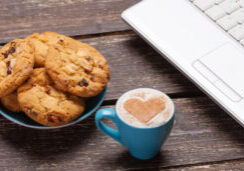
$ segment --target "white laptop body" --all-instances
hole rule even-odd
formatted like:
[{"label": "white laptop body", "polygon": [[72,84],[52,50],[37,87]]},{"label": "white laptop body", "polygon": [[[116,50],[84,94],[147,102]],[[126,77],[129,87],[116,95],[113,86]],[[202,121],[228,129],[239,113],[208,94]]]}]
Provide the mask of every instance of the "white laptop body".
[{"label": "white laptop body", "polygon": [[[207,7],[201,4],[201,10],[195,5],[199,2],[191,2],[195,0],[144,0],[128,9],[122,13],[122,18],[139,34],[153,47],[169,61],[174,65],[197,85],[207,94],[211,97],[237,121],[244,127],[244,48],[240,42],[242,38],[237,37],[238,41],[227,31],[218,25],[215,20],[208,17],[204,11]],[[234,30],[230,33],[242,35]],[[224,0],[215,0],[219,2]],[[210,0],[203,0],[206,2]],[[238,30],[240,24],[238,24]]]}]

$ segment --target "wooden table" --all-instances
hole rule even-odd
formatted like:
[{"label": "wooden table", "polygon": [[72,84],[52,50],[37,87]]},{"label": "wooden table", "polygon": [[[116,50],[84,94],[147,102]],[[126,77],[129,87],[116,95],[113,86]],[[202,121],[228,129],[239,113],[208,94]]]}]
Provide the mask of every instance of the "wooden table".
[{"label": "wooden table", "polygon": [[15,38],[22,38],[34,32],[41,32],[49,30],[68,35],[94,46],[105,55],[111,67],[112,78],[108,86],[108,93],[102,107],[113,107],[118,97],[123,93],[128,90],[140,87],[152,87],[168,93],[173,99],[177,108],[175,125],[171,134],[158,156],[152,160],[142,161],[132,158],[128,153],[126,149],[110,138],[98,131],[94,124],[94,116],[89,118],[74,126],[58,130],[44,131],[30,129],[19,126],[1,117],[0,122],[0,170],[41,170],[127,170],[134,169],[163,170],[203,170],[207,169],[214,170],[244,170],[244,129],[199,90],[186,78],[158,54],[130,29],[120,18],[120,12],[139,1],[140,0],[0,0],[0,41],[1,45]]}]

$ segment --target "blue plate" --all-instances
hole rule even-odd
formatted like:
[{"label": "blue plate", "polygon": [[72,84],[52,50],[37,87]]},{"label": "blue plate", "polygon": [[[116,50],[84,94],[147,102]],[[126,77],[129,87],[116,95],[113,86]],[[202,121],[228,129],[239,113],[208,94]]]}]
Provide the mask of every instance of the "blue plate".
[{"label": "blue plate", "polygon": [[45,126],[41,125],[31,119],[23,113],[24,112],[18,113],[12,112],[8,110],[1,105],[0,106],[0,114],[9,120],[20,125],[31,128],[40,129],[53,129],[66,127],[77,123],[83,120],[89,116],[97,110],[100,106],[104,100],[106,94],[107,88],[106,86],[105,88],[101,93],[94,97],[90,98],[86,100],[86,104],[84,113],[78,118],[75,120],[67,124],[59,126],[51,126],[53,127]]}]

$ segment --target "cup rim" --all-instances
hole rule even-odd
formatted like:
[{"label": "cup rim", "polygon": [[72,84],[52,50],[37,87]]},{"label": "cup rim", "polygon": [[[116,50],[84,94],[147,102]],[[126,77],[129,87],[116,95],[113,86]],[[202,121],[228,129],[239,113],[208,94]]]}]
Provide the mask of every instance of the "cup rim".
[{"label": "cup rim", "polygon": [[[40,130],[46,130],[57,129],[67,127],[76,124],[90,116],[100,107],[104,100],[107,92],[107,85],[102,91],[101,93],[103,93],[101,100],[97,103],[93,109],[86,113],[82,115],[78,118],[75,120],[63,125],[57,126],[49,126],[39,125],[33,126],[19,121],[9,116],[3,112],[1,110],[0,112],[3,117],[11,121],[12,122],[27,128],[30,128]],[[93,98],[92,96],[91,98]]]},{"label": "cup rim", "polygon": [[[173,118],[174,120],[175,114],[175,105],[172,99],[165,93],[159,90],[151,88],[135,88],[137,89],[133,89],[126,92],[122,94],[116,102],[115,108],[116,114],[116,115],[119,119],[121,121],[126,125],[133,128],[144,130],[152,129],[156,129],[160,127],[164,126],[169,123]],[[159,125],[151,127],[137,127],[126,122],[120,117],[117,111],[117,109],[118,103],[121,98],[124,94],[129,93],[129,92],[137,90],[138,89],[146,89],[155,90],[161,92],[163,94],[171,101],[172,105],[172,110],[170,118],[165,122]]]}]

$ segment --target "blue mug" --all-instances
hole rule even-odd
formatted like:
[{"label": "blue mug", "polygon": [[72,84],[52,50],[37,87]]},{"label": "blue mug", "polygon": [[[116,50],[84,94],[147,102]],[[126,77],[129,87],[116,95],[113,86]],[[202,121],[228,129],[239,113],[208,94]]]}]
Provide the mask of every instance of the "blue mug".
[{"label": "blue mug", "polygon": [[[161,125],[155,127],[143,128],[133,126],[127,123],[121,119],[116,110],[108,108],[97,110],[95,118],[96,126],[104,133],[111,137],[122,145],[127,147],[131,155],[139,159],[150,159],[157,155],[161,148],[161,147],[166,140],[170,133],[173,126],[175,114],[175,107],[172,101],[172,112],[169,120],[165,123]],[[116,124],[117,130],[111,128],[105,125],[102,121],[103,118],[108,118],[112,120]],[[117,110],[117,103],[116,108]]]}]

